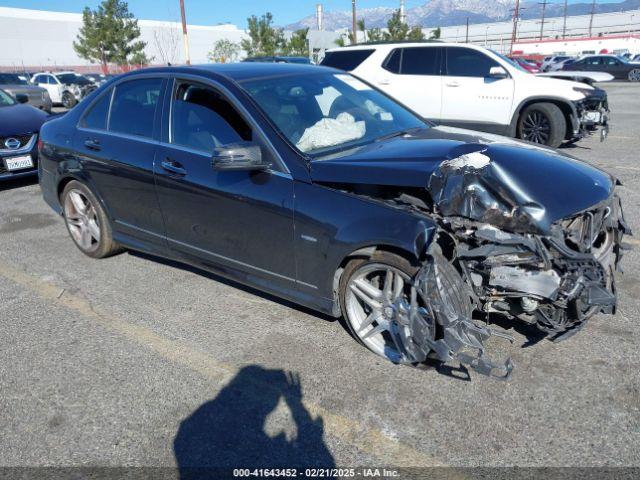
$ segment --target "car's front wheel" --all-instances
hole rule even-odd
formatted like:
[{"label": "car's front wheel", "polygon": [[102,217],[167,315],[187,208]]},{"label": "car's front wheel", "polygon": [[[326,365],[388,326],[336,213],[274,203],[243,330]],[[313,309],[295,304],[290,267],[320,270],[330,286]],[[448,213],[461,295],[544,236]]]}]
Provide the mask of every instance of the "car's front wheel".
[{"label": "car's front wheel", "polygon": [[640,80],[640,69],[634,69],[630,71],[628,75],[628,80],[632,82],[639,82]]},{"label": "car's front wheel", "polygon": [[66,185],[61,197],[66,226],[72,239],[78,248],[85,254],[93,258],[104,258],[119,252],[121,248],[113,239],[110,223],[104,210],[95,196],[84,184],[74,180]]},{"label": "car's front wheel", "polygon": [[541,144],[555,148],[559,147],[565,141],[566,129],[566,122],[563,113],[557,105],[550,103],[536,103],[525,108],[520,117],[517,130],[518,138],[535,143]]},{"label": "car's front wheel", "polygon": [[74,95],[69,92],[64,92],[62,96],[62,103],[65,108],[70,109],[74,107],[77,103],[77,101]]}]

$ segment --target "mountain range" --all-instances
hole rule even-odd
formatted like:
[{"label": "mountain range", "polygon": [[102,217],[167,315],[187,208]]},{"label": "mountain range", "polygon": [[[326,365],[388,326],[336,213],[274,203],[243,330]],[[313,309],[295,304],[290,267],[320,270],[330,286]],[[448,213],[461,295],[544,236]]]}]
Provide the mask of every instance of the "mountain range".
[{"label": "mountain range", "polygon": [[[515,0],[428,0],[424,5],[406,10],[407,22],[412,26],[432,27],[458,25],[464,24],[468,18],[470,23],[483,23],[509,20],[512,16],[512,10],[515,4]],[[394,12],[395,8],[377,7],[379,8],[360,9],[357,13],[358,19],[364,19],[367,28],[380,27],[385,28],[388,20]],[[324,11],[324,30],[335,30],[351,27],[351,11]],[[640,8],[640,0],[625,0],[620,2],[597,4],[595,8],[596,13],[606,13],[632,10]],[[525,1],[521,3],[522,10],[521,17],[525,19],[533,19],[540,18],[542,6],[536,1]],[[583,3],[573,3],[568,6],[568,15],[583,15],[591,13],[592,3],[587,1]],[[286,26],[287,29],[316,28],[316,15],[310,15],[295,23]],[[555,17],[562,16],[564,12],[564,6],[562,2],[546,4],[546,17]]]}]

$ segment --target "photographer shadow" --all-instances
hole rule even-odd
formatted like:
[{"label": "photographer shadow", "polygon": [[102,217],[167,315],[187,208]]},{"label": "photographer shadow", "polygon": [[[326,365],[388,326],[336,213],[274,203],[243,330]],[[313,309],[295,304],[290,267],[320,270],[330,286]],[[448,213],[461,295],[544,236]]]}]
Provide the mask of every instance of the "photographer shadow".
[{"label": "photographer shadow", "polygon": [[[233,469],[313,467],[331,468],[335,466],[335,460],[323,440],[324,428],[322,417],[313,418],[302,403],[302,393],[299,377],[281,370],[270,370],[257,366],[246,366],[228,383],[214,399],[204,404],[182,422],[174,440],[174,452],[181,480],[233,478]],[[275,411],[282,401],[288,407],[295,426],[295,434],[288,435],[283,431],[271,437],[265,430],[267,417]],[[281,428],[280,419],[276,419],[276,429]]]}]

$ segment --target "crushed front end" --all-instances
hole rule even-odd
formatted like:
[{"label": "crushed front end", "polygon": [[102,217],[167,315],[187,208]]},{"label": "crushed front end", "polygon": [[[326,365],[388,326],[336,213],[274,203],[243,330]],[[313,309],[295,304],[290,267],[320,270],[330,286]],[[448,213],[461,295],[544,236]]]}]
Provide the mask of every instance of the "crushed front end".
[{"label": "crushed front end", "polygon": [[609,200],[589,210],[554,224],[550,235],[520,234],[506,232],[493,227],[458,218],[444,218],[444,226],[458,242],[457,255],[484,313],[497,313],[533,324],[556,340],[564,339],[577,331],[590,318],[597,313],[614,314],[616,306],[615,272],[622,254],[621,243],[623,234],[628,232],[617,195],[613,195]]}]

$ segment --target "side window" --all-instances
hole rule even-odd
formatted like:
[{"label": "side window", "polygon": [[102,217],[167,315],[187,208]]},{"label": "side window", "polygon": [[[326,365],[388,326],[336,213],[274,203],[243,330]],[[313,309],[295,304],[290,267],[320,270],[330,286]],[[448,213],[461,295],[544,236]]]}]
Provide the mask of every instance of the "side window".
[{"label": "side window", "polygon": [[156,109],[160,96],[162,84],[162,79],[156,78],[131,80],[116,86],[112,104],[108,127],[109,131],[147,137],[152,137]]},{"label": "side window", "polygon": [[615,58],[611,57],[607,57],[605,60],[605,64],[609,65],[613,65],[615,66],[620,64],[620,61]]},{"label": "side window", "polygon": [[374,50],[369,48],[368,50],[343,50],[332,52],[328,52],[322,61],[320,65],[347,71],[352,71],[362,64],[367,58],[373,54]]},{"label": "side window", "polygon": [[209,153],[213,152],[214,148],[243,141],[249,141],[253,138],[251,129],[233,106],[214,89],[197,83],[185,82],[178,85],[173,96],[171,112],[170,135],[171,143]]},{"label": "side window", "polygon": [[45,75],[39,75],[34,79],[34,83],[39,84],[47,84],[48,82],[47,76]]},{"label": "side window", "polygon": [[382,67],[388,71],[396,74],[400,74],[400,67],[402,55],[402,49],[394,49],[387,58],[383,64]]},{"label": "side window", "polygon": [[440,54],[441,48],[431,47],[417,47],[413,48],[407,48],[403,49],[401,70],[401,74],[408,75],[440,75]]},{"label": "side window", "polygon": [[99,99],[92,105],[81,121],[81,126],[87,128],[101,130],[106,130],[108,114],[113,90],[109,89],[107,92],[103,93]]},{"label": "side window", "polygon": [[447,47],[447,75],[451,76],[468,77],[477,77],[484,78],[488,77],[492,67],[499,66],[498,63],[483,53],[469,48],[457,47]]},{"label": "side window", "polygon": [[598,57],[593,57],[586,59],[586,63],[589,65],[600,65],[601,63],[601,59]]}]

